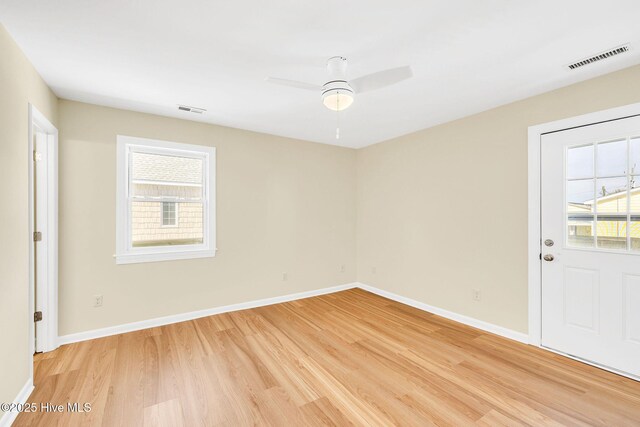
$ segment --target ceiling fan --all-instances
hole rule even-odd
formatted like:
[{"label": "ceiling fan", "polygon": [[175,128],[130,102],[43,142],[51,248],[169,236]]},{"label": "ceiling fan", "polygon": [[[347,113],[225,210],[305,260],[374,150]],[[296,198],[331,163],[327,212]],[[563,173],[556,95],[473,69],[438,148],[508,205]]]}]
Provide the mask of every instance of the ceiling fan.
[{"label": "ceiling fan", "polygon": [[385,70],[370,74],[348,81],[346,77],[347,65],[347,59],[340,56],[335,56],[328,59],[327,63],[327,67],[329,78],[324,84],[320,85],[272,77],[267,77],[266,81],[273,83],[301,89],[316,91],[320,92],[323,103],[326,107],[334,111],[341,111],[347,108],[353,103],[355,94],[371,91],[391,85],[409,78],[414,75],[410,66],[404,66]]}]

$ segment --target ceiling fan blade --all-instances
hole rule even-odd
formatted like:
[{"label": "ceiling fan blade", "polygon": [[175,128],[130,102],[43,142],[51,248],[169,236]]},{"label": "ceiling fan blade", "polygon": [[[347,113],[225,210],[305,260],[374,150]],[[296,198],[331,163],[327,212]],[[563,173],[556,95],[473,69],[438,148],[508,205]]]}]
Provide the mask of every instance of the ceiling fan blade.
[{"label": "ceiling fan blade", "polygon": [[354,89],[356,93],[360,93],[375,90],[400,82],[413,76],[413,72],[410,66],[403,66],[374,73],[357,78],[353,80],[349,81],[349,85]]},{"label": "ceiling fan blade", "polygon": [[267,77],[265,80],[268,82],[281,85],[302,89],[317,91],[321,91],[321,86],[308,83],[279,78]]}]

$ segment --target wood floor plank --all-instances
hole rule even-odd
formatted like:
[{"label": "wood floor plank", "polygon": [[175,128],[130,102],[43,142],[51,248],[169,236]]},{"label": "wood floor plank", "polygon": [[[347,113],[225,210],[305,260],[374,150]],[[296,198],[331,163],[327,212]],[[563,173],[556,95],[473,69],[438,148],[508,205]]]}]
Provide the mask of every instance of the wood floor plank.
[{"label": "wood floor plank", "polygon": [[339,409],[334,406],[328,398],[323,397],[301,406],[302,413],[303,413],[308,424],[315,426],[346,426],[353,425],[344,415]]},{"label": "wood floor plank", "polygon": [[181,405],[179,399],[172,399],[174,400],[167,401],[150,406],[144,408],[144,412],[143,416],[144,422],[143,427],[184,427],[184,418]]},{"label": "wood floor plank", "polygon": [[92,412],[22,413],[17,417],[14,426],[239,426],[262,425],[330,426],[361,425],[480,426],[557,425],[640,426],[640,383],[544,350],[508,340],[378,296],[359,289],[247,310],[235,312],[64,346],[53,352],[34,356],[34,379],[36,387],[28,402],[58,404],[91,403]]}]

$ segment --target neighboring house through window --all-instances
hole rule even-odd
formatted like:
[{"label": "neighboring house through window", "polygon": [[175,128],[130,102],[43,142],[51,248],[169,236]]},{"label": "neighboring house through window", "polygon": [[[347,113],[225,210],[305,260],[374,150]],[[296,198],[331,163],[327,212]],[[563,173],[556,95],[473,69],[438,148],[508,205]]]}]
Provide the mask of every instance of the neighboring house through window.
[{"label": "neighboring house through window", "polygon": [[117,229],[117,263],[129,263],[215,256],[215,148],[123,136],[118,136]]}]

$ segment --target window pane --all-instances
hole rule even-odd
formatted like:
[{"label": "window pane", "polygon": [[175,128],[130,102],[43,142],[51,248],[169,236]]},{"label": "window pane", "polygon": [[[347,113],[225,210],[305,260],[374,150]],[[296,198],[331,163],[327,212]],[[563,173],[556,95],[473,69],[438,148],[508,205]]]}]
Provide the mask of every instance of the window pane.
[{"label": "window pane", "polygon": [[[165,205],[173,205],[173,209],[168,207],[165,212],[163,202],[147,201],[133,201],[131,208],[132,232],[132,247],[144,247],[157,246],[202,244],[204,231],[203,224],[203,204],[189,202],[169,203]],[[166,211],[169,219],[173,220],[172,224],[165,224],[162,216]],[[162,225],[174,225],[174,227],[167,227]]]},{"label": "window pane", "polygon": [[568,149],[567,156],[567,179],[584,178],[590,178],[594,177],[594,145],[589,145],[585,146],[575,147]]},{"label": "window pane", "polygon": [[627,177],[622,177],[620,178],[615,178],[597,179],[597,209],[598,213],[627,213]]},{"label": "window pane", "polygon": [[567,213],[591,213],[594,199],[594,179],[585,179],[587,180],[567,181]]},{"label": "window pane", "polygon": [[640,138],[632,138],[630,141],[630,158],[631,174],[640,174]]},{"label": "window pane", "polygon": [[593,217],[576,215],[569,215],[567,225],[567,244],[572,247],[594,247],[594,236]]},{"label": "window pane", "polygon": [[630,231],[630,238],[631,250],[640,251],[640,216],[631,216]]},{"label": "window pane", "polygon": [[202,199],[203,166],[204,160],[200,158],[194,158],[135,152],[131,152],[130,195],[135,198],[156,199],[168,198],[193,201]]},{"label": "window pane", "polygon": [[631,189],[630,194],[630,211],[633,212],[640,213],[640,176],[632,176],[630,179],[630,185]]},{"label": "window pane", "polygon": [[613,176],[626,175],[627,169],[627,145],[626,140],[620,140],[611,142],[601,143],[597,145],[597,174],[599,177],[606,176]]},{"label": "window pane", "polygon": [[598,248],[611,249],[626,249],[627,245],[626,241],[627,235],[627,221],[626,216],[622,217],[616,216],[602,216],[598,215],[597,226],[597,244]]}]

